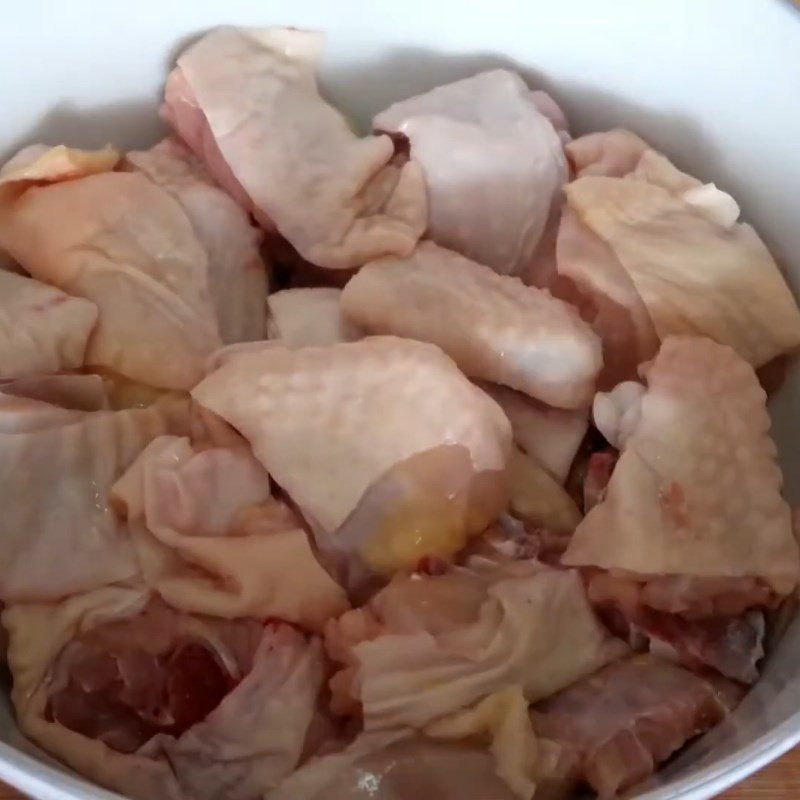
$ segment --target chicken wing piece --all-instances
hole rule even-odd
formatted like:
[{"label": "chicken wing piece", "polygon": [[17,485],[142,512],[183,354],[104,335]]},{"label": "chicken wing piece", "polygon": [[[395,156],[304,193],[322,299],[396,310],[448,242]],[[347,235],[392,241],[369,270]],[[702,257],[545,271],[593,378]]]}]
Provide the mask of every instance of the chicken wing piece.
[{"label": "chicken wing piece", "polygon": [[602,361],[600,340],[572,307],[542,290],[525,286],[517,279],[495,274],[491,269],[426,241],[407,259],[384,259],[365,266],[346,286],[342,295],[342,308],[347,318],[371,332],[392,334],[438,344],[468,376],[509,386],[559,409],[589,406]]},{"label": "chicken wing piece", "polygon": [[[511,440],[509,423],[498,406],[461,374],[452,361],[432,345],[389,337],[374,337],[357,342],[321,347],[288,348],[275,341],[258,348],[232,350],[192,394],[199,404],[221,416],[249,440],[258,459],[303,512],[310,524],[331,536],[356,510],[364,493],[397,466],[401,473],[389,475],[385,511],[372,535],[389,538],[403,532],[414,542],[424,529],[436,533],[440,515],[449,511],[451,460],[439,462],[435,454],[444,446],[465,453],[457,468],[479,477],[485,473],[502,482]],[[464,525],[446,539],[447,556],[454,552],[488,520],[465,515]],[[401,469],[404,461],[431,452],[432,466],[424,481],[418,480],[417,471]],[[497,515],[503,503],[492,510]]]},{"label": "chicken wing piece", "polygon": [[394,104],[374,117],[373,129],[408,139],[411,159],[420,165],[424,173],[430,209],[428,235],[440,245],[460,253],[503,274],[521,275],[528,267],[552,209],[568,176],[561,140],[555,125],[566,129],[566,121],[554,101],[542,92],[531,92],[518,74],[499,68],[435,88],[429,92]]},{"label": "chicken wing piece", "polygon": [[362,335],[358,328],[343,317],[340,306],[341,291],[337,289],[320,287],[287,289],[271,294],[268,299],[269,318],[268,331],[271,339],[277,339],[289,346],[325,345],[358,340]]},{"label": "chicken wing piece", "polygon": [[322,38],[318,33],[284,28],[250,29],[223,27],[212,31],[182,53],[167,82],[162,115],[210,170],[215,179],[254,215],[265,230],[277,229],[308,261],[326,268],[347,269],[384,255],[408,255],[427,225],[427,208],[423,178],[417,164],[395,158],[395,146],[389,136],[356,137],[345,119],[318,94],[314,72],[322,51]]},{"label": "chicken wing piece", "polygon": [[181,205],[207,255],[209,290],[223,344],[263,339],[265,334],[266,317],[267,273],[259,251],[263,234],[251,224],[248,214],[214,183],[200,161],[181,143],[172,139],[166,139],[147,151],[129,152],[126,157],[128,164],[168,191]]},{"label": "chicken wing piece", "polygon": [[225,620],[178,613],[138,588],[109,587],[54,603],[12,606],[3,613],[3,623],[10,633],[9,665],[15,681],[12,696],[21,730],[46,750],[99,783],[136,799],[252,800],[276,785],[297,766],[325,673],[320,642],[279,621]]},{"label": "chicken wing piece", "polygon": [[800,579],[800,557],[791,526],[790,509],[780,492],[782,479],[769,429],[765,395],[751,366],[728,347],[700,337],[670,337],[664,342],[654,362],[645,370],[647,385],[635,423],[624,439],[622,454],[612,474],[604,500],[594,507],[578,526],[564,558],[564,564],[597,567],[651,577],[681,575],[703,578],[760,578],[779,595],[789,594]]}]

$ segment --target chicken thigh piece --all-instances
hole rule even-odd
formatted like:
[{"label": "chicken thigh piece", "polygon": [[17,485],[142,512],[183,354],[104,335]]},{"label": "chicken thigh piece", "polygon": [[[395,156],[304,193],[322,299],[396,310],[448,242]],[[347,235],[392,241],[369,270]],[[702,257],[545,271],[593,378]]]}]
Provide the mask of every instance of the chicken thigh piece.
[{"label": "chicken thigh piece", "polygon": [[[255,455],[300,509],[317,534],[337,542],[337,532],[354,513],[366,515],[365,523],[357,526],[358,544],[347,536],[352,558],[381,557],[373,566],[387,571],[413,563],[424,555],[450,556],[460,548],[468,536],[480,531],[504,506],[505,469],[511,441],[510,425],[498,406],[462,375],[452,361],[433,345],[387,337],[373,337],[357,342],[321,347],[288,348],[276,341],[257,348],[233,349],[192,393],[197,402],[225,419],[251,443]],[[483,480],[498,488],[493,495]],[[396,554],[388,564],[385,559],[387,552]]]},{"label": "chicken thigh piece", "polygon": [[91,175],[42,171],[53,164],[46,154],[30,166],[19,165],[0,179],[0,245],[35,278],[56,286],[68,294],[91,301],[98,309],[98,318],[84,357],[88,366],[105,368],[146,384],[171,389],[188,389],[201,378],[205,358],[222,344],[209,291],[207,257],[184,211],[173,197],[141,174],[95,171]]},{"label": "chicken thigh piece", "polygon": [[395,156],[395,145],[389,136],[356,137],[344,117],[319,95],[314,74],[322,52],[321,34],[289,28],[250,29],[223,27],[210,32],[182,53],[167,82],[162,115],[207,167],[216,180],[268,230],[277,229],[308,261],[325,268],[348,269],[384,255],[408,255],[427,225],[427,208],[423,178],[417,164]]},{"label": "chicken thigh piece", "polygon": [[266,316],[267,272],[259,251],[263,236],[252,224],[247,213],[213,182],[200,161],[181,143],[172,139],[166,139],[149,150],[129,152],[125,159],[132,168],[144,174],[175,197],[188,217],[208,258],[208,285],[223,344],[263,339],[265,335]]},{"label": "chicken thigh piece", "polygon": [[2,616],[10,637],[9,664],[14,680],[12,697],[20,729],[41,747],[100,784],[138,800],[252,800],[276,785],[298,765],[324,676],[321,642],[280,621],[263,622],[255,619],[224,620],[176,612],[140,588],[114,586],[52,603],[10,606]]},{"label": "chicken thigh piece", "polygon": [[419,164],[424,172],[430,210],[428,236],[437,243],[484,264],[502,274],[519,275],[526,271],[553,207],[568,176],[561,139],[554,125],[567,127],[562,113],[554,101],[542,92],[531,92],[517,73],[498,68],[436,88],[427,93],[395,103],[374,118],[373,129],[408,139],[411,160]]},{"label": "chicken thigh piece", "polygon": [[438,344],[468,376],[506,385],[557,408],[576,408],[589,406],[602,361],[600,340],[571,306],[552,297],[548,291],[522,285],[519,279],[498,275],[487,267],[429,242],[422,242],[407,259],[385,259],[368,264],[344,288],[341,303],[346,317],[369,332],[391,334]]}]

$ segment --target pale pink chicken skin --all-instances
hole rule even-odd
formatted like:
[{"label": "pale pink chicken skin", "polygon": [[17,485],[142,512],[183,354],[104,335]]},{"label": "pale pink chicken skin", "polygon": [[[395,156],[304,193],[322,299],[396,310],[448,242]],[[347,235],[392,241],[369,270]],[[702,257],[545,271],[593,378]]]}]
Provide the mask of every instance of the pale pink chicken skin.
[{"label": "pale pink chicken skin", "polygon": [[[32,400],[48,405],[51,411],[62,409],[82,411],[102,411],[111,409],[111,403],[106,383],[100,375],[63,372],[62,373],[33,375],[9,380],[0,380],[0,394]],[[8,431],[8,425],[3,425],[4,429]],[[19,410],[24,413],[22,405]]]},{"label": "pale pink chicken skin", "polygon": [[588,406],[602,362],[600,340],[571,306],[553,297],[548,291],[525,286],[516,278],[499,275],[487,267],[429,242],[422,242],[407,259],[384,259],[366,265],[345,287],[340,303],[346,317],[370,333],[386,333],[430,342],[442,348],[468,376],[506,385],[554,407],[572,409]]},{"label": "pale pink chicken skin", "polygon": [[130,580],[138,574],[138,567],[127,531],[115,518],[107,498],[111,486],[152,439],[162,434],[186,432],[189,423],[188,402],[169,398],[148,408],[117,411],[87,411],[59,407],[43,401],[0,394],[0,471],[4,508],[0,541],[0,599],[8,603],[53,600],[78,592],[84,592],[113,582]]},{"label": "pale pink chicken skin", "polygon": [[204,359],[222,344],[208,286],[207,258],[181,206],[165,191],[140,174],[113,173],[107,171],[67,180],[31,186],[24,177],[5,185],[0,201],[0,244],[36,278],[54,284],[68,294],[85,298],[96,305],[99,313],[84,359],[87,366],[106,368],[143,383],[170,389],[188,389],[202,377]]},{"label": "pale pink chicken skin", "polygon": [[94,304],[81,298],[71,297],[55,288],[26,277],[0,270],[0,380],[27,375],[79,368],[83,365],[88,341],[97,320],[98,310]]},{"label": "pale pink chicken skin", "polygon": [[363,332],[355,325],[347,321],[342,313],[340,305],[341,290],[327,287],[285,289],[271,294],[267,301],[269,313],[268,328],[269,338],[294,346],[325,345],[357,340],[363,336]]},{"label": "pale pink chicken skin", "polygon": [[593,455],[586,480],[585,519],[579,524],[562,560],[567,565],[588,567],[587,580],[590,599],[634,638],[644,636],[652,652],[666,652],[689,667],[708,666],[735,680],[751,683],[758,677],[757,665],[763,654],[763,611],[777,606],[797,584],[800,567],[797,544],[791,532],[788,507],[780,495],[780,479],[765,406],[766,397],[751,367],[728,348],[702,338],[667,338],[654,362],[645,371],[647,386],[624,384],[595,400],[595,418],[602,432],[623,450],[618,462],[604,452]]},{"label": "pale pink chicken skin", "polygon": [[326,630],[326,649],[342,668],[330,681],[334,711],[362,714],[367,731],[411,726],[418,729],[508,686],[519,686],[529,701],[544,698],[626,653],[626,646],[610,637],[593,616],[578,575],[572,571],[556,570],[528,560],[454,569],[438,577],[398,576],[366,605],[330,622]]},{"label": "pale pink chicken skin", "polygon": [[[433,345],[389,337],[372,337],[360,341],[329,346],[290,348],[276,341],[232,350],[193,392],[195,400],[233,425],[250,443],[257,458],[300,509],[319,537],[337,539],[337,531],[356,510],[363,495],[390,471],[412,457],[429,453],[434,460],[442,446],[462,453],[457,473],[465,472],[465,485],[485,474],[492,483],[501,482],[511,444],[510,424],[498,406],[461,374],[453,362]],[[449,480],[453,471],[434,468],[429,479],[416,484],[413,472],[402,472],[382,521],[356,551],[348,552],[352,559],[364,558],[383,569],[392,569],[425,555],[427,538],[448,558],[494,517],[464,515],[450,504],[438,480]],[[468,494],[467,508],[481,508],[484,494]],[[491,514],[500,513],[502,498],[498,497]],[[387,552],[397,561],[384,562]]]},{"label": "pale pink chicken skin", "polygon": [[699,337],[672,337],[666,340],[645,374],[648,387],[641,401],[637,424],[625,439],[623,451],[611,478],[604,501],[595,506],[578,527],[563,562],[571,566],[590,566],[647,576],[685,575],[698,577],[761,578],[779,594],[789,594],[800,579],[800,555],[791,528],[789,506],[780,494],[782,478],[776,459],[776,449],[768,433],[770,423],[765,404],[766,397],[751,366],[729,348]]},{"label": "pale pink chicken skin", "polygon": [[659,341],[671,335],[703,335],[728,345],[757,368],[800,345],[800,311],[776,263],[753,228],[738,221],[740,209],[733,198],[712,184],[705,184],[682,172],[631,132],[618,130],[587,135],[566,146],[578,177],[565,187],[566,200],[557,246],[558,274],[571,283],[584,314],[604,341],[605,368],[601,388],[636,377],[636,366],[653,356]]},{"label": "pale pink chicken skin", "polygon": [[584,410],[574,410],[557,409],[536,401],[520,392],[496,384],[480,383],[481,387],[497,402],[509,418],[516,445],[543,466],[562,485],[566,479],[575,456],[588,428],[588,413]]},{"label": "pale pink chicken skin", "polygon": [[283,782],[270,796],[270,800],[369,800],[378,794],[381,800],[414,800],[421,797],[442,800],[463,800],[467,797],[477,796],[499,800],[514,800],[518,798],[496,773],[492,757],[482,748],[473,744],[445,743],[414,736],[405,730],[362,734],[344,750],[310,761]]},{"label": "pale pink chicken skin", "polygon": [[193,441],[186,437],[163,436],[153,440],[110,491],[116,510],[127,523],[146,583],[173,607],[187,612],[208,614],[231,619],[243,617],[276,618],[321,631],[326,621],[350,607],[344,592],[317,561],[301,521],[285,505],[273,498],[268,474],[253,455],[245,441],[233,435],[233,442]]},{"label": "pale pink chicken skin", "polygon": [[440,245],[460,253],[503,274],[520,275],[526,271],[568,174],[560,134],[566,132],[566,118],[553,100],[543,92],[531,92],[518,74],[499,68],[438,87],[425,94],[399,101],[373,117],[373,130],[397,135],[408,141],[411,160],[419,164],[424,173],[430,210],[427,236]]},{"label": "pale pink chicken skin", "polygon": [[638,365],[652,358],[658,350],[659,339],[645,305],[631,280],[611,248],[588,228],[568,204],[562,210],[555,248],[555,258],[559,280],[563,281],[553,290],[575,304],[600,338],[603,345],[603,368],[599,378],[599,388],[610,389],[619,382],[635,377]]},{"label": "pale pink chicken skin", "polygon": [[182,53],[168,83],[162,115],[207,166],[216,180],[253,214],[265,230],[277,229],[309,262],[332,269],[349,269],[386,254],[407,255],[426,228],[427,210],[422,174],[414,163],[395,163],[395,146],[388,135],[359,139],[350,129],[345,119],[318,94],[314,72],[323,47],[320,34],[294,29],[241,29],[225,27],[212,31]]},{"label": "pale pink chicken skin", "polygon": [[129,152],[126,156],[127,164],[146,175],[176,198],[188,217],[207,256],[208,286],[223,344],[263,339],[266,331],[266,297],[268,290],[267,272],[259,251],[263,236],[251,223],[248,214],[221,189],[213,183],[201,162],[178,141],[166,139],[147,151]]}]

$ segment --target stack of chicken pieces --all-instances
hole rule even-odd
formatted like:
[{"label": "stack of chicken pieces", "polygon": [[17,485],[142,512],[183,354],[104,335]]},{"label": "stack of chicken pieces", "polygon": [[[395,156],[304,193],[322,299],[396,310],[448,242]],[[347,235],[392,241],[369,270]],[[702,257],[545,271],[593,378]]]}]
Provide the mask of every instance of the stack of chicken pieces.
[{"label": "stack of chicken pieces", "polygon": [[757,371],[800,346],[800,312],[774,260],[729,195],[688,175],[629,131],[615,130],[572,140],[556,102],[504,68],[485,72],[396,103],[375,116],[372,134],[360,137],[316,89],[321,36],[301,30],[220,28],[188,47],[167,79],[162,113],[171,135],[148,150],[124,153],[31,145],[0,170],[0,487],[0,591],[17,719],[24,734],[75,769],[107,787],[147,800],[539,799],[571,796],[583,784],[608,799],[646,777],[685,743],[724,719],[758,676],[766,633],[799,584],[800,562]]}]

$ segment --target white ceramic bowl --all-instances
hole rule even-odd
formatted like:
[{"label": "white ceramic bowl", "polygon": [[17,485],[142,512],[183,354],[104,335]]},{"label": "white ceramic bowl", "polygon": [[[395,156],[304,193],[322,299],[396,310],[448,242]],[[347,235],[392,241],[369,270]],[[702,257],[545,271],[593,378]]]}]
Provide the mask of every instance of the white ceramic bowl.
[{"label": "white ceramic bowl", "polygon": [[[112,4],[89,0],[3,3],[0,27],[0,155],[7,156],[22,143],[41,141],[89,146],[113,142],[123,147],[153,142],[160,131],[155,109],[167,67],[189,37],[220,23],[253,25],[284,24],[322,29],[330,37],[322,80],[332,100],[362,122],[388,102],[494,65],[514,65],[535,85],[550,90],[567,111],[575,132],[630,126],[688,171],[733,193],[786,269],[797,293],[800,283],[800,11],[790,0],[518,0],[292,0],[145,0]],[[763,677],[730,720],[682,754],[634,796],[651,800],[709,798],[768,763],[800,741],[800,623],[793,625],[768,662]],[[85,800],[117,797],[85,783],[27,744],[16,731],[7,701],[0,698],[0,777],[38,800]],[[800,406],[800,375],[796,372],[773,403],[774,432],[780,448],[791,500],[800,501],[800,422],[792,411]]]}]

